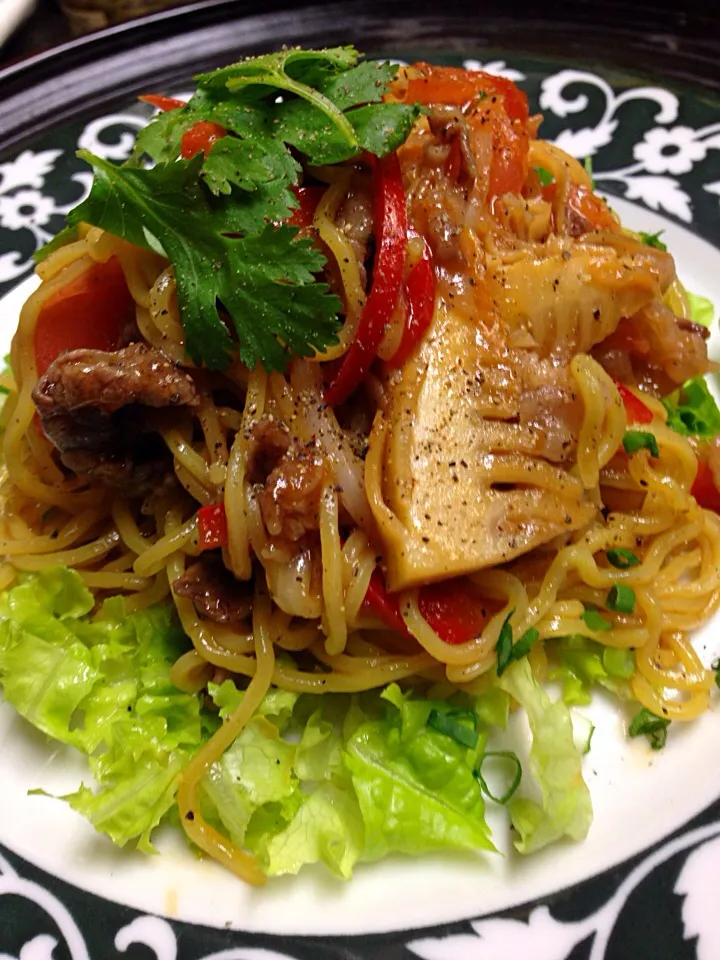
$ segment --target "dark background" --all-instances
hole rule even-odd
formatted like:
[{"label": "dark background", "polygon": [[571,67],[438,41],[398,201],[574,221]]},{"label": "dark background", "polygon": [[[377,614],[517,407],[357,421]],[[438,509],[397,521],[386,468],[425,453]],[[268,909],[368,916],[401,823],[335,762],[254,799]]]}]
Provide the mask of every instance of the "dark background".
[{"label": "dark background", "polygon": [[[581,19],[593,21],[593,10],[599,20],[612,20],[618,24],[631,23],[672,52],[673,48],[695,43],[720,42],[720,0],[659,0],[649,3],[644,0],[577,0],[558,3],[554,0],[505,0],[501,3],[479,0],[467,5],[440,0],[417,0],[415,6],[418,12],[436,12],[449,7],[467,6],[469,15],[481,18],[485,10],[490,17],[499,13],[515,15],[519,21],[540,16],[549,20],[566,18],[574,9]],[[0,50],[0,65],[5,65],[71,39],[71,29],[56,0],[39,0],[35,13]],[[238,0],[233,6],[239,13],[258,14],[260,4]],[[281,5],[288,9],[302,5],[289,0]],[[347,6],[363,6],[363,0],[350,0]],[[317,7],[319,0],[312,0]]]}]

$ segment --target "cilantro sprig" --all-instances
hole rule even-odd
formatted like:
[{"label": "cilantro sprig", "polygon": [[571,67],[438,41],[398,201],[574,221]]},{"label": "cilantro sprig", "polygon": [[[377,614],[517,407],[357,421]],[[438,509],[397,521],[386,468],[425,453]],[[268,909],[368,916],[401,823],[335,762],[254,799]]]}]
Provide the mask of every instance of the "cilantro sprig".
[{"label": "cilantro sprig", "polygon": [[[216,370],[226,367],[237,342],[241,360],[251,368],[261,363],[267,371],[284,368],[290,355],[306,356],[335,342],[340,301],[318,277],[326,260],[294,226],[284,224],[297,204],[293,191],[303,169],[295,156],[299,154],[310,164],[339,163],[367,150],[379,157],[397,148],[405,140],[420,110],[412,105],[380,102],[397,69],[389,63],[362,62],[352,46],[323,50],[292,49],[250,59],[197,77],[198,91],[185,106],[159,115],[140,133],[129,165],[117,166],[82,150],[79,155],[93,167],[96,176],[89,196],[68,218],[71,227],[82,222],[96,225],[135,244],[167,256],[174,266],[181,319],[186,333],[186,350],[195,362]],[[229,132],[207,154],[188,161],[180,159],[183,134],[200,121],[214,122]],[[141,163],[146,155],[156,164],[149,170]]]}]

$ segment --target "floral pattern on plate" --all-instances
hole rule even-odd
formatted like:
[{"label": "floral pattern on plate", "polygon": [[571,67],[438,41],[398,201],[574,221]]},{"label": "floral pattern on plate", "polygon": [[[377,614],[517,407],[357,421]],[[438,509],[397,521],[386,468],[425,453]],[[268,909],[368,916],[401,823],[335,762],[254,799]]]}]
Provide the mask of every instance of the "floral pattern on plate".
[{"label": "floral pattern on plate", "polygon": [[[624,960],[719,960],[720,922],[715,902],[720,876],[720,801],[644,854],[572,888],[500,914],[427,929],[356,937],[295,937],[267,936],[191,925],[154,916],[97,898],[49,875],[9,851],[0,852],[0,960],[109,960],[116,956],[172,960],[358,960],[380,956],[385,960]],[[655,85],[642,85],[627,77],[609,77],[585,70],[564,68],[551,71],[541,61],[466,60],[465,67],[497,73],[520,83],[546,117],[543,134],[579,158],[591,157],[597,187],[672,217],[718,243],[720,126],[716,107]],[[62,227],[64,214],[87,194],[91,175],[74,154],[81,147],[118,162],[128,157],[136,132],[150,116],[146,106],[136,105],[63,129],[0,163],[0,295],[32,271],[34,253]]]}]

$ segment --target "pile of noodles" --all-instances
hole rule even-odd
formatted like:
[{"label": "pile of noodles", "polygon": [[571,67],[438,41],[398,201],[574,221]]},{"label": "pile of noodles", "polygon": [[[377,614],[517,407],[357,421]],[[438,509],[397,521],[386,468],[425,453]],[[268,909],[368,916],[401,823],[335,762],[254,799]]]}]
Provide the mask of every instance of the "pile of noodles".
[{"label": "pile of noodles", "polygon": [[[690,494],[697,458],[688,442],[668,428],[662,403],[647,397],[661,456],[651,459],[647,451],[613,462],[626,428],[625,410],[611,379],[589,355],[575,355],[570,368],[584,407],[573,481],[592,491],[597,503],[628,504],[596,519],[554,549],[531,552],[510,564],[473,573],[470,578],[479,595],[495,601],[495,612],[479,636],[458,646],[445,643],[421,616],[415,589],[401,595],[400,608],[415,645],[394,634],[363,610],[363,600],[379,557],[378,524],[394,522],[382,496],[382,436],[374,436],[366,462],[322,398],[321,363],[342,356],[353,340],[365,296],[356,254],[335,218],[357,172],[352,163],[314,173],[329,183],[313,223],[343,292],[347,312],[338,345],[313,358],[293,360],[285,374],[245,369],[238,361],[218,375],[194,368],[186,358],[172,270],[163,258],[95,228],[84,228],[78,240],[54,252],[37,268],[42,283],[23,308],[11,355],[12,372],[1,379],[9,393],[4,410],[0,588],[7,588],[19,573],[59,564],[74,568],[98,597],[123,593],[128,613],[172,598],[190,646],[174,667],[173,680],[182,691],[200,691],[217,675],[250,680],[242,703],[191,762],[182,775],[178,799],[184,827],[196,843],[250,882],[263,879],[254,861],[204,822],[197,809],[197,783],[250,719],[271,685],[297,692],[355,692],[405,680],[441,696],[459,687],[473,693],[484,690],[493,672],[499,629],[511,609],[518,634],[534,626],[543,640],[588,632],[582,616],[588,604],[602,606],[609,588],[620,581],[635,590],[636,608],[594,638],[610,647],[634,649],[638,666],[630,686],[639,703],[660,716],[687,721],[708,708],[713,676],[702,665],[688,637],[720,604],[720,519],[697,504]],[[201,404],[161,435],[173,458],[178,489],[152,499],[151,513],[96,481],[62,470],[51,444],[37,427],[31,393],[37,381],[33,331],[43,304],[96,263],[118,258],[136,307],[137,324],[143,339],[183,365],[195,380]],[[300,444],[315,441],[333,469],[320,498],[318,557],[276,555],[248,475],[249,430],[264,416],[283,421]],[[171,586],[198,557],[197,506],[224,501],[229,539],[222,559],[238,580],[253,584],[252,614],[243,629],[200,618],[191,599],[174,596]],[[537,140],[531,162],[549,167],[557,181],[556,212],[560,218],[566,184],[582,174],[555,150]],[[609,548],[631,549],[641,561],[627,570],[612,570],[603,559]],[[542,679],[548,662],[541,643],[530,652],[531,669]],[[398,330],[391,325],[379,355],[391,355]],[[382,385],[371,382],[365,393],[382,405]]]}]

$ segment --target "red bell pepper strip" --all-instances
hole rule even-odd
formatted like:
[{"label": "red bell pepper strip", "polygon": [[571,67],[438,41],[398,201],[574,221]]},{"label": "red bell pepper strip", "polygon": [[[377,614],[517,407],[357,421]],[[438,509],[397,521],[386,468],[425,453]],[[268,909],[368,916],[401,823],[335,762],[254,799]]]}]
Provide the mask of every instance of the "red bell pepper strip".
[{"label": "red bell pepper strip", "polygon": [[298,202],[298,206],[293,211],[287,222],[302,229],[311,226],[319,203],[326,191],[326,186],[304,186],[300,187],[293,187],[292,190]]},{"label": "red bell pepper strip", "polygon": [[613,380],[625,407],[627,418],[630,423],[637,423],[646,424],[651,423],[653,419],[653,415],[650,409],[630,390],[620,382]]},{"label": "red bell pepper strip", "polygon": [[376,569],[372,575],[363,603],[363,606],[390,629],[405,636],[411,636],[400,613],[398,595],[387,594],[381,573]]},{"label": "red bell pepper strip", "polygon": [[406,200],[399,161],[396,152],[374,161],[374,218],[376,233],[379,239],[372,286],[361,315],[356,338],[345,355],[340,370],[326,390],[325,401],[334,407],[344,401],[364,378],[376,356],[386,324],[394,311],[400,294],[407,244],[407,223]]},{"label": "red bell pepper strip", "polygon": [[181,158],[190,159],[201,152],[207,157],[214,143],[225,136],[227,132],[225,128],[218,124],[208,121],[198,121],[183,134],[181,142]]},{"label": "red bell pepper strip", "polygon": [[478,635],[498,607],[479,598],[460,582],[455,579],[423,587],[418,597],[418,607],[421,614],[442,640],[451,645],[456,645],[466,643]]},{"label": "red bell pepper strip", "polygon": [[198,522],[198,540],[200,548],[204,550],[226,546],[228,542],[228,532],[225,508],[222,502],[201,507],[197,512]]},{"label": "red bell pepper strip", "polygon": [[[497,609],[497,605],[479,599],[457,580],[451,580],[423,587],[419,593],[418,606],[421,615],[442,640],[451,645],[466,643],[479,634],[491,616]],[[380,572],[376,570],[371,579],[363,603],[364,607],[392,630],[405,636],[411,636],[400,613],[398,595],[387,594]]]},{"label": "red bell pepper strip", "polygon": [[408,309],[406,324],[400,344],[390,362],[393,367],[402,366],[430,325],[433,317],[435,294],[435,275],[432,254],[429,244],[425,241],[422,256],[409,272],[405,286]]},{"label": "red bell pepper strip", "polygon": [[698,460],[698,471],[692,486],[691,492],[700,506],[718,513],[720,513],[720,491],[716,485],[712,469],[704,460]]},{"label": "red bell pepper strip", "polygon": [[421,63],[415,65],[423,75],[409,79],[405,101],[411,103],[463,106],[475,99],[481,94],[488,96],[502,96],[504,100],[504,107],[511,120],[519,120],[525,124],[529,116],[529,108],[527,95],[508,79],[492,75],[483,71],[469,71],[461,68],[441,67]]},{"label": "red bell pepper strip", "polygon": [[185,106],[185,102],[176,98],[157,94],[146,94],[138,97],[139,100],[145,102],[162,111],[165,112],[181,108]]},{"label": "red bell pepper strip", "polygon": [[42,375],[51,363],[63,352],[83,348],[111,351],[117,348],[123,329],[135,316],[135,304],[127,286],[121,265],[116,256],[107,261],[93,264],[73,281],[49,297],[42,306],[35,326],[34,347],[38,375]]}]

